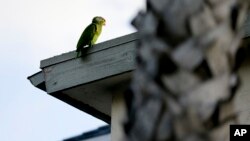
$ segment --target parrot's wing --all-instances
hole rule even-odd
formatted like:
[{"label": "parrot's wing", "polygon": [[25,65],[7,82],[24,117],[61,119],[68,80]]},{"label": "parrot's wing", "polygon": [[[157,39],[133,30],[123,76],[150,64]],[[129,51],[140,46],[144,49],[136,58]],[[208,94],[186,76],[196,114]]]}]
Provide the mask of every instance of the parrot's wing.
[{"label": "parrot's wing", "polygon": [[78,53],[81,49],[82,48],[86,45],[89,45],[95,34],[97,29],[96,25],[92,23],[93,24],[91,24],[88,26],[86,28],[83,32],[78,42],[77,47],[77,51]]}]

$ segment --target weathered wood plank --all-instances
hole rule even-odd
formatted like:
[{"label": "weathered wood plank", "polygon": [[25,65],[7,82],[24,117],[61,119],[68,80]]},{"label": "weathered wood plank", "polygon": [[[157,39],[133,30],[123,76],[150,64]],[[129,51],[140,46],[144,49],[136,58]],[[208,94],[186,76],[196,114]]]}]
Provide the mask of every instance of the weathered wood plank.
[{"label": "weathered wood plank", "polygon": [[49,93],[51,93],[69,88],[80,85],[84,84],[111,76],[120,74],[129,71],[133,70],[135,67],[135,51],[136,41],[132,41],[134,42],[129,42],[115,47],[106,49],[101,51],[90,54],[86,60],[82,60],[81,58],[73,59],[44,68],[43,71],[44,72],[47,91]]},{"label": "weathered wood plank", "polygon": [[33,85],[36,86],[41,83],[44,82],[44,76],[42,72],[43,71],[40,71],[36,73],[28,77],[28,78]]},{"label": "weathered wood plank", "polygon": [[[104,42],[94,45],[95,46],[90,49],[89,50],[87,54],[89,54],[103,50],[117,46],[131,42],[132,42],[138,39],[138,33],[134,33],[130,34],[120,37]],[[45,67],[46,67],[59,63],[72,59],[75,59],[76,55],[76,52],[74,51],[70,51],[70,52],[55,56],[41,61],[40,66],[41,69]]]},{"label": "weathered wood plank", "polygon": [[46,91],[45,85],[45,81],[43,72],[41,71],[39,72],[38,72],[28,77],[28,78],[32,84],[33,85],[38,88],[44,91]]}]

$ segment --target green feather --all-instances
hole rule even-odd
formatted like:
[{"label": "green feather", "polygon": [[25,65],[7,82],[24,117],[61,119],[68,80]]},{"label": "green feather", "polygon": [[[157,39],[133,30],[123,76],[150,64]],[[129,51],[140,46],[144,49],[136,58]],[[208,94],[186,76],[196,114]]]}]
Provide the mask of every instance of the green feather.
[{"label": "green feather", "polygon": [[101,17],[94,17],[91,24],[86,27],[81,36],[77,44],[77,50],[76,48],[77,56],[75,57],[79,57],[81,52],[82,55],[86,54],[87,50],[87,48],[83,48],[88,45],[90,47],[92,47],[96,42],[102,31],[102,26],[105,25],[105,19]]}]

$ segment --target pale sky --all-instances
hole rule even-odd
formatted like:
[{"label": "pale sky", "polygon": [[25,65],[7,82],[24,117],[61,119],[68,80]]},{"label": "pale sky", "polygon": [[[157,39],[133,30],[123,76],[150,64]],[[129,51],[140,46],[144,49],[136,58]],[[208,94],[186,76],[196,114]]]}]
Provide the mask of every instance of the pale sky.
[{"label": "pale sky", "polygon": [[34,87],[27,79],[27,77],[39,71],[40,60],[74,50],[77,42],[83,30],[91,21],[94,16],[103,16],[106,20],[106,25],[103,29],[103,33],[97,42],[101,42],[134,32],[136,31],[130,24],[131,19],[135,16],[138,11],[144,7],[144,0],[65,0],[0,0],[0,62],[1,66],[0,73],[1,80],[0,97],[0,141],[56,141],[71,137],[96,128],[105,124],[105,123],[67,104],[48,95],[44,92]]}]

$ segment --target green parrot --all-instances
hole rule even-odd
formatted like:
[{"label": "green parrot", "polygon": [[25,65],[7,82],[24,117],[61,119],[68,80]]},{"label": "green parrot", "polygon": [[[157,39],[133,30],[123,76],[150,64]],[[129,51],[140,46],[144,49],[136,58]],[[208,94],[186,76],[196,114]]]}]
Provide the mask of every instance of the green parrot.
[{"label": "green parrot", "polygon": [[106,23],[105,19],[99,16],[97,16],[92,19],[92,23],[86,27],[81,36],[77,44],[77,50],[76,48],[77,56],[75,57],[79,57],[81,53],[81,55],[83,55],[87,52],[87,48],[83,48],[87,45],[89,46],[87,47],[92,47],[95,43],[100,35],[102,31],[102,26],[106,24]]}]

